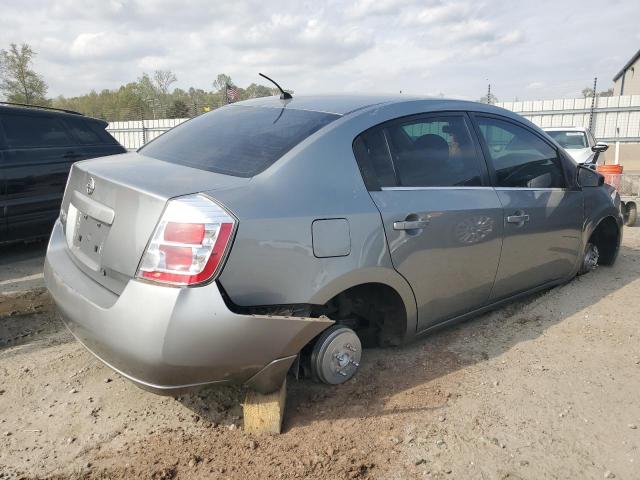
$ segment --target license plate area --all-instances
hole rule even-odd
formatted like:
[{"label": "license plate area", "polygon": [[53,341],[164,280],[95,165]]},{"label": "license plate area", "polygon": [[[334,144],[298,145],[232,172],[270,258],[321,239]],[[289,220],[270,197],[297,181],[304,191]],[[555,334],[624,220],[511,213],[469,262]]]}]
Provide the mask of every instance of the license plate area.
[{"label": "license plate area", "polygon": [[102,253],[110,228],[110,226],[75,208],[74,215],[69,215],[67,220],[73,220],[73,224],[71,230],[67,224],[68,231],[67,236],[67,242],[74,255],[90,268],[95,271],[99,271],[101,266]]}]

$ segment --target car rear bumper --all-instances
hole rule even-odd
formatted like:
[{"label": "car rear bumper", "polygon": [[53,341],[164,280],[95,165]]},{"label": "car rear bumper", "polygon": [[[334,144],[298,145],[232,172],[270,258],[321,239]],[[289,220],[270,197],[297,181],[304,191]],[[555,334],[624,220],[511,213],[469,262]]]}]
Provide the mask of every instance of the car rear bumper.
[{"label": "car rear bumper", "polygon": [[216,283],[194,288],[174,288],[133,280],[129,281],[120,296],[116,295],[90,278],[76,266],[67,248],[62,226],[58,220],[53,230],[45,262],[45,282],[67,327],[84,346],[110,367],[142,387],[158,393],[173,394],[186,388],[215,383],[244,383],[263,392],[277,389],[297,354],[309,341],[333,323],[330,319],[235,314],[227,307]]}]

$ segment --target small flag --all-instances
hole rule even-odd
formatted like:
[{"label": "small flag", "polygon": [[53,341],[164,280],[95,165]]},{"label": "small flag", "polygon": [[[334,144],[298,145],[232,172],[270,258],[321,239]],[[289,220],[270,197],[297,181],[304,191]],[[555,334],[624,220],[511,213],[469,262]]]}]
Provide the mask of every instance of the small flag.
[{"label": "small flag", "polygon": [[227,84],[226,85],[226,89],[227,103],[230,103],[235,101],[239,98],[239,94],[238,90],[235,86]]}]

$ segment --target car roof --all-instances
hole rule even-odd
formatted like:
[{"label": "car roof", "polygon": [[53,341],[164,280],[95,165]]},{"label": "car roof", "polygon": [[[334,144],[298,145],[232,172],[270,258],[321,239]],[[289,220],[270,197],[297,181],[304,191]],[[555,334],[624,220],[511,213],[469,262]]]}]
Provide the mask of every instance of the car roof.
[{"label": "car roof", "polygon": [[37,115],[50,116],[52,115],[70,118],[79,118],[97,122],[105,125],[109,122],[92,117],[86,116],[80,113],[76,112],[52,108],[35,106],[13,104],[0,102],[0,113],[4,112],[25,114],[26,113],[30,115]]},{"label": "car roof", "polygon": [[497,113],[507,117],[523,118],[511,111],[490,105],[462,100],[414,96],[402,94],[378,95],[343,94],[328,94],[324,95],[294,95],[291,100],[281,100],[278,96],[264,97],[243,101],[232,104],[245,106],[271,108],[283,108],[321,112],[344,116],[373,106],[419,102],[424,103],[424,111],[460,110],[480,111],[490,113]]},{"label": "car roof", "polygon": [[543,130],[546,131],[574,131],[585,132],[587,129],[584,127],[544,127]]},{"label": "car roof", "polygon": [[[239,102],[233,105],[239,105],[270,108],[281,108],[285,105],[289,109],[305,110],[335,114],[336,115],[345,115],[358,110],[383,103],[394,103],[399,101],[398,95],[390,95],[328,94],[326,95],[294,95],[292,99],[288,100],[281,100],[278,96],[262,97],[245,101]],[[414,97],[402,97],[403,100]]]}]

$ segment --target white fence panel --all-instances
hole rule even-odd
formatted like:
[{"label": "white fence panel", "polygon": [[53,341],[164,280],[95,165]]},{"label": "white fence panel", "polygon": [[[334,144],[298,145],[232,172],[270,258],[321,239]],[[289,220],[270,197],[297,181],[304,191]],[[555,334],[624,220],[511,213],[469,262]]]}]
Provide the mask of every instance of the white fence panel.
[{"label": "white fence panel", "polygon": [[[593,132],[597,139],[607,141],[640,142],[640,95],[629,96],[599,97],[594,105],[592,125]],[[589,127],[592,102],[591,98],[576,98],[572,99],[560,99],[497,103],[496,106],[520,113],[540,127],[567,127],[571,126],[582,127]]]},{"label": "white fence panel", "polygon": [[110,122],[106,129],[119,143],[129,150],[135,150],[174,127],[188,120],[188,118],[181,118],[177,119],[163,119],[128,121],[122,121]]}]

